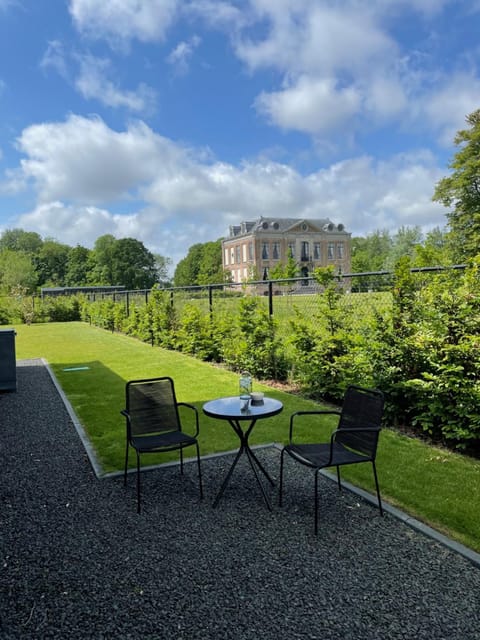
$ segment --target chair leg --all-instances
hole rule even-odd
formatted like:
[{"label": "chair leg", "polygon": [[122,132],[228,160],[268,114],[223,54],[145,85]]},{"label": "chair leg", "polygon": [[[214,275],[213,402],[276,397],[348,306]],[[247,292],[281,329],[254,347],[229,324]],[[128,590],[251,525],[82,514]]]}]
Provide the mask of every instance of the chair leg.
[{"label": "chair leg", "polygon": [[140,456],[137,450],[137,514],[140,514],[141,510],[141,492],[140,481],[141,483],[140,474]]},{"label": "chair leg", "polygon": [[380,510],[380,514],[383,518],[383,509],[380,494],[379,486],[376,468],[375,461],[372,460],[372,464],[375,482],[377,495],[379,510]]},{"label": "chair leg", "polygon": [[282,506],[283,488],[283,475],[284,457],[285,449],[282,449],[281,454],[280,465],[280,469],[279,490],[279,504],[280,508]]},{"label": "chair leg", "polygon": [[129,443],[127,439],[126,446],[125,462],[124,475],[124,486],[126,486],[127,482],[127,471],[128,465],[129,447]]},{"label": "chair leg", "polygon": [[198,442],[196,443],[197,457],[198,474],[199,478],[200,495],[200,499],[203,499],[203,491],[202,476],[201,471],[200,452]]},{"label": "chair leg", "polygon": [[180,472],[182,476],[183,474],[183,447],[180,447]]},{"label": "chair leg", "polygon": [[314,534],[317,535],[318,533],[318,479],[319,469],[315,469],[315,485],[314,498],[315,502],[314,515]]},{"label": "chair leg", "polygon": [[340,471],[340,467],[338,466],[336,467],[337,473],[337,482],[339,491],[343,490],[342,489],[341,480]]}]

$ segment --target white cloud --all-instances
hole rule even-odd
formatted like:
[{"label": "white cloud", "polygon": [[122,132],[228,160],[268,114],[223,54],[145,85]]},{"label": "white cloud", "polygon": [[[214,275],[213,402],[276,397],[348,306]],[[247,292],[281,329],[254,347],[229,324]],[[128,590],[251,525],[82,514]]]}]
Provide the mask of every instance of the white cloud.
[{"label": "white cloud", "polygon": [[236,31],[249,22],[248,15],[248,5],[243,6],[241,9],[228,2],[220,0],[191,0],[188,4],[183,6],[184,11],[187,16],[201,17],[208,25],[216,28],[232,30]]},{"label": "white cloud", "polygon": [[425,95],[422,105],[422,113],[426,122],[438,132],[441,143],[447,146],[451,145],[458,130],[466,128],[465,117],[480,107],[480,78],[471,73],[457,73],[445,78],[442,84],[432,89],[430,93]]},{"label": "white cloud", "polygon": [[72,246],[79,244],[92,247],[96,238],[107,233],[111,233],[115,230],[119,231],[119,224],[128,223],[128,216],[115,216],[106,210],[90,206],[78,206],[66,205],[59,200],[38,205],[33,211],[20,216],[19,222],[22,227],[34,229],[43,236],[52,236]]},{"label": "white cloud", "polygon": [[158,166],[167,161],[178,152],[169,141],[155,134],[144,123],[132,123],[125,132],[118,133],[112,130],[99,118],[88,118],[72,115],[64,122],[33,125],[23,131],[17,142],[18,149],[27,157],[21,161],[21,170],[25,178],[32,182],[41,200],[71,199],[89,204],[117,200],[131,195],[146,181],[153,180]]},{"label": "white cloud", "polygon": [[173,66],[177,75],[184,75],[188,72],[190,60],[195,50],[200,45],[201,39],[195,35],[187,41],[183,41],[177,44],[177,45],[170,53],[167,58],[167,62]]},{"label": "white cloud", "polygon": [[144,42],[154,42],[163,40],[166,33],[173,21],[179,4],[178,0],[120,0],[70,0],[69,9],[77,29],[90,37],[106,39],[113,45],[122,45],[127,44],[134,39]]},{"label": "white cloud", "polygon": [[353,73],[359,70],[366,69],[374,63],[379,66],[392,59],[397,49],[396,44],[377,23],[375,15],[365,7],[343,5],[334,7],[313,2],[293,3],[269,3],[256,1],[255,5],[262,5],[259,17],[263,18],[270,27],[264,38],[255,40],[245,37],[238,42],[236,49],[237,55],[253,69],[260,67],[275,67],[288,74],[299,73],[312,73],[330,76],[334,73]]},{"label": "white cloud", "polygon": [[400,48],[381,24],[379,15],[369,7],[357,2],[346,2],[334,5],[306,0],[295,3],[285,0],[279,3],[268,0],[251,0],[259,19],[263,19],[267,26],[264,37],[255,39],[244,36],[235,41],[235,54],[253,70],[273,67],[283,74],[282,89],[261,92],[254,105],[273,124],[282,128],[301,131],[325,138],[331,137],[339,126],[347,126],[352,134],[365,119],[380,125],[389,119],[401,116],[407,106],[406,91],[401,73],[403,67],[399,64]]},{"label": "white cloud", "polygon": [[40,67],[45,70],[46,69],[53,68],[58,74],[64,78],[67,78],[68,74],[66,57],[63,43],[58,40],[53,40],[48,43],[47,48],[40,62]]},{"label": "white cloud", "polygon": [[[277,70],[281,79],[278,88],[272,86],[260,93],[254,103],[255,109],[273,125],[285,129],[301,131],[314,136],[317,142],[324,143],[335,135],[340,125],[349,130],[348,140],[366,125],[371,131],[395,120],[401,125],[432,130],[438,134],[441,144],[450,144],[465,115],[478,103],[478,74],[473,72],[443,80],[441,71],[428,67],[428,47],[424,50],[406,50],[395,40],[393,27],[411,11],[427,26],[452,0],[348,0],[320,3],[314,0],[250,0],[248,16],[242,25],[249,28],[233,31],[232,44],[239,59],[253,72],[265,69]],[[258,32],[250,28],[253,24],[262,25]],[[470,10],[476,9],[474,3],[469,3]],[[422,63],[421,72],[418,66],[419,59]]]},{"label": "white cloud", "polygon": [[151,112],[155,101],[155,90],[141,83],[135,91],[122,90],[108,78],[111,65],[109,60],[104,58],[100,59],[90,55],[79,56],[80,71],[74,85],[86,99],[96,99],[105,105],[113,108],[124,107],[133,112]]},{"label": "white cloud", "polygon": [[[431,201],[434,185],[442,176],[432,155],[428,152],[396,156],[380,163],[369,157],[352,158],[304,176],[293,168],[278,162],[263,160],[236,165],[212,160],[158,135],[142,123],[131,124],[124,132],[113,131],[97,118],[84,118],[72,115],[65,122],[37,125],[27,128],[19,139],[19,149],[25,156],[15,175],[17,184],[28,179],[38,194],[38,205],[19,219],[20,226],[71,244],[81,243],[90,246],[98,236],[109,232],[118,237],[135,237],[143,241],[147,247],[177,261],[186,255],[189,247],[196,242],[205,242],[225,235],[230,224],[264,215],[277,215],[281,217],[327,217],[345,224],[347,229],[359,236],[383,227],[394,231],[403,225],[419,225],[427,228],[445,225],[445,210]],[[131,213],[117,213],[116,206],[122,198],[123,205],[131,203]]]},{"label": "white cloud", "polygon": [[356,89],[352,87],[338,87],[333,79],[322,79],[316,80],[302,75],[294,85],[280,92],[269,93],[262,93],[257,99],[255,105],[258,111],[267,115],[272,122],[285,129],[295,129],[313,134],[329,132],[342,126],[360,109],[361,97]]}]

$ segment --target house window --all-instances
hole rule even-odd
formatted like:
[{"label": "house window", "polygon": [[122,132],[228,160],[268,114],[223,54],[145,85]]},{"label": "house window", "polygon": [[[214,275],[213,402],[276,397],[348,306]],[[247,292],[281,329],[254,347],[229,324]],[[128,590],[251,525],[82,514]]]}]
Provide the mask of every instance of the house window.
[{"label": "house window", "polygon": [[302,241],[301,246],[301,261],[308,261],[309,259],[309,243],[305,241]]},{"label": "house window", "polygon": [[247,262],[247,246],[248,245],[244,244],[242,246],[242,259],[244,263]]},{"label": "house window", "polygon": [[236,259],[236,263],[239,264],[240,264],[241,260],[241,249],[240,245],[238,245],[235,247]]},{"label": "house window", "polygon": [[334,243],[328,243],[328,260],[334,260],[334,247],[335,249]]},{"label": "house window", "polygon": [[288,247],[289,255],[291,255],[294,259],[295,255],[295,244],[294,242],[290,242],[289,244],[288,242]]},{"label": "house window", "polygon": [[314,260],[320,260],[321,258],[321,246],[319,242],[315,242],[314,245]]},{"label": "house window", "polygon": [[264,242],[262,244],[262,259],[264,260],[268,260],[269,258],[269,247],[268,243]]},{"label": "house window", "polygon": [[278,260],[280,257],[280,246],[279,242],[274,242],[273,245],[272,256],[274,260]]},{"label": "house window", "polygon": [[230,264],[234,264],[235,260],[235,256],[234,249],[233,246],[230,250]]},{"label": "house window", "polygon": [[344,257],[344,244],[342,243],[337,243],[336,247],[337,253],[337,258],[339,259],[343,259]]},{"label": "house window", "polygon": [[228,249],[225,249],[224,253],[225,257],[225,265],[228,265],[229,263],[228,259],[229,255]]},{"label": "house window", "polygon": [[248,257],[249,261],[253,261],[253,244],[254,243],[250,242],[248,244]]}]

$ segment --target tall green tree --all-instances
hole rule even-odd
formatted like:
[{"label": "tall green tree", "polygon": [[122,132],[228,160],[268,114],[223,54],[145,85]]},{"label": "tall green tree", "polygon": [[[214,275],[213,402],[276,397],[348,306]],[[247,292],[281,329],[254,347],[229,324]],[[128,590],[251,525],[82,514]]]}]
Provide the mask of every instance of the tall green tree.
[{"label": "tall green tree", "polygon": [[198,284],[198,277],[203,257],[203,246],[200,242],[191,246],[189,249],[186,257],[179,261],[176,267],[174,275],[174,286],[190,286]]},{"label": "tall green tree", "polygon": [[425,238],[422,244],[416,246],[413,261],[413,265],[417,267],[446,266],[452,263],[452,257],[450,248],[450,244],[447,231],[436,227],[427,233]]},{"label": "tall green tree", "polygon": [[28,232],[18,228],[5,230],[0,237],[0,250],[7,249],[14,251],[20,251],[32,255],[36,254],[41,248],[43,244],[43,240],[39,234],[35,232]]},{"label": "tall green tree", "polygon": [[90,256],[90,284],[99,285],[111,285],[113,280],[112,269],[112,254],[113,248],[116,242],[116,238],[110,234],[105,234],[98,237],[94,244],[93,250]]},{"label": "tall green tree", "polygon": [[170,269],[172,265],[172,259],[168,257],[165,257],[159,254],[154,254],[156,274],[156,280],[161,286],[166,287],[170,286],[171,282]]},{"label": "tall green tree", "polygon": [[440,202],[450,210],[447,214],[447,218],[452,240],[452,249],[456,260],[461,262],[480,253],[480,108],[466,117],[468,128],[459,131],[454,138],[455,145],[459,148],[449,166],[452,171],[450,176],[444,178],[436,185],[433,200]]},{"label": "tall green tree", "polygon": [[352,239],[352,250],[351,267],[352,273],[370,272],[383,270],[386,261],[389,255],[393,245],[393,241],[388,230],[377,230],[366,237],[357,237]]},{"label": "tall green tree", "polygon": [[70,249],[68,256],[65,277],[65,286],[84,286],[88,283],[91,265],[90,258],[91,252],[88,248],[78,245],[75,247]]},{"label": "tall green tree", "polygon": [[412,227],[402,226],[393,237],[391,248],[383,264],[383,269],[389,271],[394,271],[395,266],[400,259],[406,256],[413,258],[417,247],[420,246],[423,240],[423,234],[420,226],[416,226]]},{"label": "tall green tree", "polygon": [[67,262],[70,249],[68,245],[60,243],[53,239],[45,239],[41,248],[35,258],[36,269],[38,276],[38,282],[40,286],[44,285],[51,286],[64,286],[67,267]]},{"label": "tall green tree", "polygon": [[117,285],[124,285],[127,290],[140,289],[149,289],[157,282],[157,273],[154,255],[144,246],[142,242],[132,238],[124,238],[116,241],[113,245],[111,255],[111,267],[112,281],[108,284]]},{"label": "tall green tree", "polygon": [[224,276],[222,262],[222,239],[202,244],[203,248],[200,265],[197,276],[197,284],[201,285],[206,284],[211,284],[222,283],[224,280]]},{"label": "tall green tree", "polygon": [[9,249],[4,249],[0,251],[0,283],[3,290],[8,293],[19,287],[23,289],[28,293],[33,292],[37,283],[37,273],[33,264],[31,256],[21,251],[16,251]]}]

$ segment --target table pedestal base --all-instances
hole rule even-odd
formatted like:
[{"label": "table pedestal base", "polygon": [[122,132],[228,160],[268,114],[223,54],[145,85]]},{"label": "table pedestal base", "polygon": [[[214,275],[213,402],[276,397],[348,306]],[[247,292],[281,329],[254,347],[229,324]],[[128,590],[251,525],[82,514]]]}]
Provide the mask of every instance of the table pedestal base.
[{"label": "table pedestal base", "polygon": [[240,424],[237,420],[231,419],[228,421],[240,439],[241,445],[216,497],[213,504],[214,509],[218,504],[229,482],[233,472],[241,456],[245,454],[247,457],[268,509],[271,510],[271,505],[259,475],[258,471],[261,471],[269,483],[274,487],[274,482],[260,462],[251,448],[248,443],[249,436],[257,420],[253,419],[246,431],[243,431]]}]

